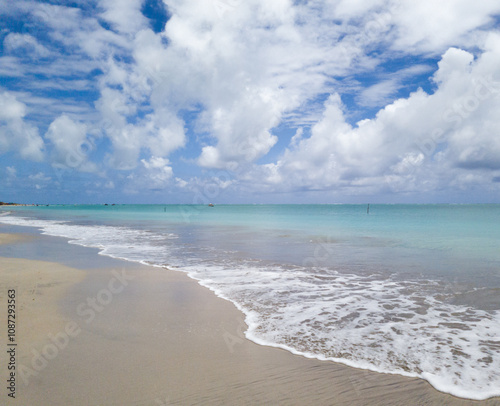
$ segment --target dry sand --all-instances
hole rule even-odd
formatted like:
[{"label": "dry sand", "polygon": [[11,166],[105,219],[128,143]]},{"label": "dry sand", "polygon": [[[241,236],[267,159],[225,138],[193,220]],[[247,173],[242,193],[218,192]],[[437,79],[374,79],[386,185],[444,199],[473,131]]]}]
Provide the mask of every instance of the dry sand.
[{"label": "dry sand", "polygon": [[[117,261],[114,269],[95,269],[83,271],[48,262],[4,258],[0,260],[2,314],[6,308],[6,289],[15,286],[18,293],[19,327],[16,337],[20,343],[17,364],[26,368],[24,379],[18,376],[16,400],[7,399],[5,384],[0,394],[0,404],[38,405],[298,405],[500,405],[499,399],[476,402],[456,398],[436,391],[426,381],[358,370],[331,362],[323,362],[293,355],[283,350],[258,345],[245,339],[243,316],[231,303],[218,298],[182,273]],[[2,350],[2,380],[6,378],[5,356]],[[35,355],[44,353],[53,358],[40,361]]]}]

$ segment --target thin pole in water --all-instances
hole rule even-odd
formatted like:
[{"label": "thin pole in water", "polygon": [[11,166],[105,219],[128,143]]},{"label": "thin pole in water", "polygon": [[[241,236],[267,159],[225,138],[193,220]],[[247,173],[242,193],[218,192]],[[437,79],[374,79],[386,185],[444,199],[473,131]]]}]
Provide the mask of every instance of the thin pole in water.
[{"label": "thin pole in water", "polygon": [[369,214],[370,208],[370,204],[368,204],[367,209],[367,214]]}]

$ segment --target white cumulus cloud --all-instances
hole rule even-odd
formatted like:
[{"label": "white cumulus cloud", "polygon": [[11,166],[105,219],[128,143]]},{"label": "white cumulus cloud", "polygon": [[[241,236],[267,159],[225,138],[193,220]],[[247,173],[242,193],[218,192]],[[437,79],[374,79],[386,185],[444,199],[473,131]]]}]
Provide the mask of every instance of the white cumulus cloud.
[{"label": "white cumulus cloud", "polygon": [[44,144],[43,139],[39,136],[38,129],[24,121],[27,109],[25,104],[17,100],[16,97],[8,92],[0,93],[0,154],[12,150],[16,151],[23,158],[35,161],[41,161],[43,157]]},{"label": "white cumulus cloud", "polygon": [[67,116],[63,115],[56,119],[51,123],[47,132],[44,137],[49,140],[53,146],[52,162],[57,165],[67,168],[76,169],[87,172],[93,172],[97,170],[97,166],[88,160],[89,155],[94,147],[93,143],[87,139],[87,126],[82,123],[76,122]]},{"label": "white cumulus cloud", "polygon": [[353,126],[347,123],[340,97],[333,94],[325,104],[324,116],[311,130],[311,135],[307,138],[293,139],[291,145],[276,163],[263,165],[255,169],[255,178],[291,191],[295,188],[317,189],[358,190],[374,193],[386,190],[399,191],[422,191],[452,189],[473,181],[486,187],[492,187],[492,180],[500,175],[500,117],[497,113],[500,108],[500,79],[497,68],[500,56],[500,36],[492,34],[485,43],[483,53],[476,59],[468,52],[452,47],[443,55],[433,79],[438,87],[433,94],[429,94],[420,89],[406,98],[399,99],[381,109],[373,119],[362,120]]}]

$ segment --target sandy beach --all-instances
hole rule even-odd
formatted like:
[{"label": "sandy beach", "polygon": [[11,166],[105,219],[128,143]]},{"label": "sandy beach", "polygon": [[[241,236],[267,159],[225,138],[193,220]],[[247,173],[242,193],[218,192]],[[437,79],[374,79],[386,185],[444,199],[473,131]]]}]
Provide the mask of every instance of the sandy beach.
[{"label": "sandy beach", "polygon": [[[1,273],[0,296],[3,309],[1,314],[6,314],[8,290],[16,289],[16,399],[8,398],[6,385],[2,385],[1,404],[33,405],[343,405],[500,405],[499,398],[479,402],[460,399],[437,391],[423,380],[360,370],[331,362],[323,362],[294,355],[283,350],[258,345],[244,338],[245,326],[242,313],[231,303],[219,298],[183,273],[96,256],[96,250],[67,245],[70,255],[47,236],[0,233]],[[8,378],[5,323],[2,324],[1,376],[4,384]],[[58,249],[38,251],[37,247],[44,244]],[[86,257],[93,266],[85,267]]]}]

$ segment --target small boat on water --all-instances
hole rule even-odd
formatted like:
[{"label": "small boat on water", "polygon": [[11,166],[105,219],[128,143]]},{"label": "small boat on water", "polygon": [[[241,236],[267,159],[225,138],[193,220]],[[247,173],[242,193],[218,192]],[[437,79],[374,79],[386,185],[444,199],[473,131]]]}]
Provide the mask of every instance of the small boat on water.
[{"label": "small boat on water", "polygon": [[210,207],[214,207],[214,204],[210,203],[207,205]]}]

